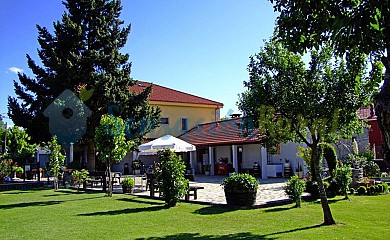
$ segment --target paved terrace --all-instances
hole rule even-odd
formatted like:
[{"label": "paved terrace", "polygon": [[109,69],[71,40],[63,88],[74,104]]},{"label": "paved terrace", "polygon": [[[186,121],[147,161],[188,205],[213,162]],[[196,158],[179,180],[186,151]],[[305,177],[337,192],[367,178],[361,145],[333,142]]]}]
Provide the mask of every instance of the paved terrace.
[{"label": "paved terrace", "polygon": [[[198,197],[195,201],[191,195],[190,199],[191,201],[198,202],[214,204],[226,204],[223,188],[220,184],[226,176],[215,176],[195,175],[195,181],[190,181],[190,186],[201,186],[205,188],[197,190]],[[284,191],[285,182],[288,180],[284,178],[271,178],[266,180],[260,179],[257,180],[260,182],[255,206],[256,205],[262,205],[271,203],[276,202],[288,200],[288,198]],[[141,177],[137,176],[130,176],[135,178],[134,195],[143,196],[150,196],[150,192],[145,190],[146,181],[141,179]],[[114,187],[114,192],[118,193],[122,193],[121,185],[115,184]],[[154,196],[158,196],[157,192]]]}]

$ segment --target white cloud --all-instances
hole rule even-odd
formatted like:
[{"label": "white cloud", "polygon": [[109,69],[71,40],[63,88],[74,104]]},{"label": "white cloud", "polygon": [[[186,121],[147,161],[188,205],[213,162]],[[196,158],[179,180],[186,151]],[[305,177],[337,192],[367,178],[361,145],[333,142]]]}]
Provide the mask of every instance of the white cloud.
[{"label": "white cloud", "polygon": [[24,72],[22,71],[24,70],[16,67],[11,67],[9,68],[8,69],[8,70],[16,74],[20,72]]}]

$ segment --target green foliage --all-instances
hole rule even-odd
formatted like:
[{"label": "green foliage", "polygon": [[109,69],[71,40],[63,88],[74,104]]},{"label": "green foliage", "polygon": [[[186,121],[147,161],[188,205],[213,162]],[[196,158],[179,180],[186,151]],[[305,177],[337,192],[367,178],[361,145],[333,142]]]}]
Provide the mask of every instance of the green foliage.
[{"label": "green foliage", "polygon": [[49,156],[49,164],[50,170],[54,177],[54,189],[57,190],[58,188],[58,178],[62,173],[62,169],[65,165],[64,161],[65,161],[66,156],[61,153],[62,146],[58,143],[56,136],[53,136],[51,140],[52,141],[47,142],[47,146],[49,151],[48,158]]},{"label": "green foliage", "polygon": [[382,182],[381,184],[383,187],[383,193],[388,193],[389,191],[389,187],[387,183],[386,182]]},{"label": "green foliage", "polygon": [[14,127],[7,131],[7,156],[9,157],[15,161],[21,161],[26,162],[26,160],[29,160],[34,156],[35,150],[36,145],[31,143],[31,138],[24,129],[22,129],[16,126],[14,126]]},{"label": "green foliage", "polygon": [[13,169],[14,172],[19,173],[23,173],[24,171],[24,169],[22,167],[18,166],[14,166]]},{"label": "green foliage", "polygon": [[223,188],[229,191],[238,191],[236,192],[245,191],[257,191],[259,183],[258,183],[257,179],[252,176],[248,174],[232,174],[232,175],[224,179],[222,183]]},{"label": "green foliage", "polygon": [[376,164],[373,160],[369,161],[369,160],[364,162],[363,169],[364,176],[371,178],[374,177],[379,176],[380,172],[380,168],[379,168],[378,164]]},{"label": "green foliage", "polygon": [[297,146],[297,156],[298,156],[303,159],[303,160],[306,164],[306,166],[310,174],[310,176],[313,176],[313,173],[311,169],[311,165],[310,160],[311,162],[311,148],[305,148],[301,146]]},{"label": "green foliage", "polygon": [[100,124],[97,128],[95,134],[96,147],[99,154],[99,160],[108,164],[117,163],[121,161],[126,155],[130,149],[133,143],[130,141],[126,141],[125,134],[125,126],[124,122],[121,118],[110,115],[103,115],[100,120]]},{"label": "green foliage", "polygon": [[[124,158],[129,151],[133,145],[133,141],[127,141],[125,137],[125,126],[124,122],[121,118],[110,115],[103,115],[100,120],[100,125],[96,128],[95,137],[96,144],[96,148],[99,153],[99,161],[106,163],[108,176],[112,176],[111,175],[111,164],[120,162]],[[109,177],[108,185],[109,183],[108,192],[109,196],[112,196],[112,181],[111,177]]]},{"label": "green foliage", "polygon": [[83,169],[80,171],[76,170],[72,171],[71,175],[72,177],[72,181],[78,185],[77,189],[79,189],[82,184],[89,179],[89,171],[85,169]]},{"label": "green foliage", "polygon": [[135,182],[133,178],[127,177],[123,179],[121,183],[123,186],[129,187],[133,187],[135,184]]},{"label": "green foliage", "polygon": [[295,175],[290,178],[290,179],[286,184],[285,191],[288,196],[292,199],[295,204],[296,207],[301,207],[301,197],[303,193],[306,188],[306,183],[304,180],[298,179],[300,178],[296,175]]},{"label": "green foliage", "polygon": [[333,178],[334,175],[334,170],[336,169],[338,162],[337,154],[335,149],[334,146],[328,143],[323,142],[319,144],[323,156],[327,162],[328,168]]},{"label": "green foliage", "polygon": [[340,166],[333,170],[333,174],[338,185],[340,189],[343,193],[345,197],[345,199],[349,199],[348,192],[350,183],[352,182],[352,172],[350,167],[348,166]]},{"label": "green foliage", "polygon": [[115,107],[116,115],[129,120],[128,138],[140,141],[144,134],[153,129],[158,123],[160,110],[149,105],[147,100],[153,86],[147,86],[140,92],[129,91],[129,87],[133,86],[138,83],[130,77],[131,69],[130,54],[122,52],[130,32],[130,25],[124,25],[124,21],[120,19],[122,8],[119,0],[66,0],[62,2],[66,8],[60,20],[53,23],[54,30],[52,34],[46,27],[37,25],[39,49],[38,54],[41,63],[35,61],[27,54],[28,65],[35,76],[31,77],[24,74],[19,74],[19,81],[14,81],[16,97],[8,97],[8,114],[15,124],[26,128],[35,141],[47,141],[50,137],[48,125],[48,119],[43,114],[44,109],[66,89],[78,93],[80,97],[92,112],[92,116],[88,119],[88,129],[83,140],[92,140],[100,117]]},{"label": "green foliage", "polygon": [[366,194],[367,190],[368,189],[364,186],[360,186],[357,190],[358,195],[362,195]]},{"label": "green foliage", "polygon": [[2,183],[5,179],[5,178],[11,174],[12,168],[12,160],[10,159],[0,159],[0,183]]},{"label": "green foliage", "polygon": [[168,149],[158,150],[158,154],[160,162],[159,166],[160,170],[155,173],[159,185],[160,191],[162,191],[165,203],[168,207],[172,207],[176,205],[180,198],[184,196],[187,192],[189,184],[189,181],[184,177],[186,168],[184,161],[178,156],[173,152]]}]

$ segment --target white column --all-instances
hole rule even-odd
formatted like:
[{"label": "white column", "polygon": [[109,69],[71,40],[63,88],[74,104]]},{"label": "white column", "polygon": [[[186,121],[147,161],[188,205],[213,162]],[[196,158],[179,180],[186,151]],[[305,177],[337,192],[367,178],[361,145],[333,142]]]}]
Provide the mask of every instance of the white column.
[{"label": "white column", "polygon": [[261,147],[261,163],[260,163],[262,174],[262,179],[266,179],[268,178],[267,173],[267,149],[265,147]]},{"label": "white column", "polygon": [[138,152],[134,151],[132,153],[132,161],[137,160],[137,156],[138,158],[137,154],[137,153]]},{"label": "white column", "polygon": [[215,173],[214,168],[215,170],[214,161],[214,150],[213,152],[214,148],[213,147],[209,147],[209,163],[211,166],[210,171],[210,175],[214,175],[214,171]]},{"label": "white column", "polygon": [[73,150],[74,146],[72,145],[74,145],[71,141],[70,146],[70,160],[69,158],[70,163],[73,162],[73,156],[74,148]]},{"label": "white column", "polygon": [[189,151],[190,159],[190,165],[194,175],[196,172],[196,168],[194,160],[195,159],[194,157],[194,153],[196,152],[192,151],[190,153]]},{"label": "white column", "polygon": [[238,150],[237,145],[232,145],[232,158],[233,168],[234,168],[236,173],[238,173],[238,158],[237,153],[238,155]]}]

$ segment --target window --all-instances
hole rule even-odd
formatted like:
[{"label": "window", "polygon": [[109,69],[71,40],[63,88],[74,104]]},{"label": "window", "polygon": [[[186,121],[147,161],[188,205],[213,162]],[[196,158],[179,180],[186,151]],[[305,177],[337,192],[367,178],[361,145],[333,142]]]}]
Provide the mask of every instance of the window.
[{"label": "window", "polygon": [[189,130],[188,129],[188,119],[186,118],[182,118],[182,119],[181,123],[182,122],[181,126],[182,124],[182,129],[180,130],[185,131]]},{"label": "window", "polygon": [[169,124],[169,118],[167,117],[161,117],[160,120],[160,124],[165,124],[165,125]]}]

